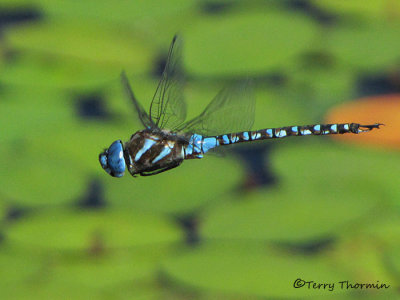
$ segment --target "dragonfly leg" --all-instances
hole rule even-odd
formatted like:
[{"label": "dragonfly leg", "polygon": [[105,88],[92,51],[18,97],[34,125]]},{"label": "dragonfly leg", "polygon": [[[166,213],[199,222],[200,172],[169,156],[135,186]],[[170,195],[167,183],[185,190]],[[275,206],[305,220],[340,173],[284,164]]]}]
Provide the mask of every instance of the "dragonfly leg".
[{"label": "dragonfly leg", "polygon": [[150,176],[162,173],[163,172],[170,170],[179,166],[180,164],[181,163],[176,163],[174,164],[164,168],[149,172],[140,172],[139,174],[142,176]]}]

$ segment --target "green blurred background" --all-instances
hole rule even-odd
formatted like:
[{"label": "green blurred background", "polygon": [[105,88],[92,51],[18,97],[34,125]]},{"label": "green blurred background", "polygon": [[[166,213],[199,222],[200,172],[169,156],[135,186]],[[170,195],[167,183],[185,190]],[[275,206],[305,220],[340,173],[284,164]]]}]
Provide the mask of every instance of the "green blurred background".
[{"label": "green blurred background", "polygon": [[[190,117],[197,115],[221,88],[235,81],[249,77],[255,82],[257,100],[255,129],[322,122],[332,108],[365,96],[391,94],[400,92],[400,3],[396,0],[275,0],[227,1],[222,0],[106,1],[0,0],[0,213],[0,299],[234,299],[363,298],[395,299],[399,297],[400,265],[400,154],[374,141],[364,144],[342,142],[326,137],[293,138],[237,146],[227,150],[225,157],[208,156],[201,160],[187,161],[177,169],[152,177],[115,179],[106,174],[98,164],[98,154],[115,139],[127,140],[141,126],[123,92],[119,80],[120,71],[126,70],[135,93],[144,106],[148,107],[161,73],[172,36],[178,32],[184,39],[183,59],[187,80],[185,91]],[[391,286],[388,290],[341,290],[337,282],[347,280],[353,283],[385,283]],[[297,278],[320,283],[336,283],[335,291],[292,288]]]}]

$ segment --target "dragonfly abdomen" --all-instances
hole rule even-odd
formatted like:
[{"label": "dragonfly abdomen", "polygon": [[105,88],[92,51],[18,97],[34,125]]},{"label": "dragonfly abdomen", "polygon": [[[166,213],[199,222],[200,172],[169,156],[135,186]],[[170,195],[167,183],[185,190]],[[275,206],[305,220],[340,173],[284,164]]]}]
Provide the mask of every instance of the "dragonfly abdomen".
[{"label": "dragonfly abdomen", "polygon": [[321,135],[340,134],[351,133],[356,134],[369,131],[375,128],[379,128],[379,126],[383,124],[363,125],[356,123],[340,123],[335,124],[320,124],[300,126],[291,126],[275,128],[270,128],[253,131],[248,131],[236,133],[233,133],[216,136],[218,146],[252,141],[287,137],[292,136]]},{"label": "dragonfly abdomen", "polygon": [[197,134],[193,134],[190,138],[188,144],[183,148],[184,150],[184,158],[187,159],[202,158],[203,154],[216,147],[220,145],[219,144],[217,137],[205,137],[201,135]]},{"label": "dragonfly abdomen", "polygon": [[202,158],[205,153],[214,148],[219,146],[245,142],[270,139],[281,138],[292,136],[323,135],[352,133],[356,134],[369,131],[383,124],[363,125],[356,123],[339,123],[337,124],[320,124],[300,126],[291,126],[275,128],[270,128],[253,131],[247,131],[236,133],[232,133],[215,136],[204,137],[203,135],[193,134],[190,138],[189,142],[183,149],[185,159]]}]

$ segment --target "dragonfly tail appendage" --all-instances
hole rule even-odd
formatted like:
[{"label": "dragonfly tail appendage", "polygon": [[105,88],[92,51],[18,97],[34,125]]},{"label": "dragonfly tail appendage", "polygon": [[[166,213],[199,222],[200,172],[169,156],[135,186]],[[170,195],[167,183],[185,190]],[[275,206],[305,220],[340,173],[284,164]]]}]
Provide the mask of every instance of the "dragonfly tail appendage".
[{"label": "dragonfly tail appendage", "polygon": [[291,126],[276,128],[270,128],[253,131],[248,131],[244,132],[227,134],[216,136],[219,145],[227,145],[237,143],[277,138],[282,138],[290,136],[322,135],[339,134],[351,133],[356,134],[370,131],[376,128],[379,129],[379,126],[384,125],[379,123],[368,125],[363,125],[356,123],[342,123],[338,124],[320,124],[300,126]]},{"label": "dragonfly tail appendage", "polygon": [[379,129],[380,127],[378,126],[383,126],[385,125],[381,123],[377,123],[372,125],[362,125],[353,123],[351,124],[358,125],[357,128],[358,132],[355,133],[367,132],[373,130],[375,128]]}]

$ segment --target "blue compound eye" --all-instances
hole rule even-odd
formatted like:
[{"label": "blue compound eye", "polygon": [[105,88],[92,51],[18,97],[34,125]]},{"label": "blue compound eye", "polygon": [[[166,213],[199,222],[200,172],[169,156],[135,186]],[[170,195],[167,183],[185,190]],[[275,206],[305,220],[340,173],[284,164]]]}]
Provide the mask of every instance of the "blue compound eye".
[{"label": "blue compound eye", "polygon": [[126,166],[124,157],[123,152],[123,146],[121,140],[116,140],[118,141],[113,142],[109,148],[99,155],[99,159],[100,163],[104,170],[112,176],[117,177],[122,177],[124,174]]}]

